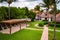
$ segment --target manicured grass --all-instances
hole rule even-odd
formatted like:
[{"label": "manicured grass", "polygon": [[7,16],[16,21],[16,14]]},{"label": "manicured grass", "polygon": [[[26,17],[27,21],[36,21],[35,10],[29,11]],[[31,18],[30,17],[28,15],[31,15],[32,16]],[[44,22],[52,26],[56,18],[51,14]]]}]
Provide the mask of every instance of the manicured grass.
[{"label": "manicured grass", "polygon": [[[38,30],[40,31],[36,30],[28,30],[24,29],[22,30],[21,30],[11,35],[5,34],[0,33],[0,40],[40,40],[42,33],[43,30]],[[35,24],[39,23],[39,21],[35,21],[33,22],[29,22],[29,26],[30,24],[29,28],[36,28],[35,25]]]},{"label": "manicured grass", "polygon": [[32,30],[28,30],[24,29],[22,30],[21,30],[11,35],[5,34],[0,33],[0,40],[40,40],[42,33],[42,31]]},{"label": "manicured grass", "polygon": [[[53,31],[49,31],[49,40],[52,40],[53,36]],[[56,32],[56,40],[60,40],[60,32]]]},{"label": "manicured grass", "polygon": [[35,21],[33,22],[29,22],[30,27],[29,25],[28,27],[31,28],[36,28],[35,25],[36,24],[40,22],[41,21]]}]

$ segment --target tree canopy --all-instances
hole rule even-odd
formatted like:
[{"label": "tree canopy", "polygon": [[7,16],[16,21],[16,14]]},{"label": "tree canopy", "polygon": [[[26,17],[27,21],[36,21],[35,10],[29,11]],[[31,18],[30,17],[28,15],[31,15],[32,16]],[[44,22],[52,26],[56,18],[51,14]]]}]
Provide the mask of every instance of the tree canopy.
[{"label": "tree canopy", "polygon": [[40,6],[38,5],[36,5],[34,9],[36,10],[40,10]]},{"label": "tree canopy", "polygon": [[[0,2],[6,1],[7,2],[9,0],[0,0]],[[18,1],[16,0],[10,0],[13,2]]]},{"label": "tree canopy", "polygon": [[[27,7],[22,8],[18,7],[20,8],[12,7],[10,7],[10,16],[11,14],[10,18],[13,19],[17,19],[26,18],[30,18],[34,20],[35,19],[35,15],[36,13],[31,12],[33,11],[29,11]],[[4,6],[0,7],[0,20],[5,20],[9,19],[8,8],[9,7],[5,7]]]}]

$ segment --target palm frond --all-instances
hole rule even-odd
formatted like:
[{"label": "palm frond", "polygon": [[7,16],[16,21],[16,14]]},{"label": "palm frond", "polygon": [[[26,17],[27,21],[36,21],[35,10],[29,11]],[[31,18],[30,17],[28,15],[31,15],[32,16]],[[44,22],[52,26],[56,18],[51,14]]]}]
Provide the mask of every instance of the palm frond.
[{"label": "palm frond", "polygon": [[[6,1],[7,2],[9,0],[0,0],[0,2]],[[16,0],[12,0],[12,2],[18,1]]]}]

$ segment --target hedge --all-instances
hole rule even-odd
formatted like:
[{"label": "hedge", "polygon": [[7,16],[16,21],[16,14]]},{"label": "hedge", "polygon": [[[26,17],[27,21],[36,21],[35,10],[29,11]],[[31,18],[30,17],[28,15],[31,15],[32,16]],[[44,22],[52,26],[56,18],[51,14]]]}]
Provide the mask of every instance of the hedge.
[{"label": "hedge", "polygon": [[40,26],[44,26],[44,22],[40,22],[39,25]]},{"label": "hedge", "polygon": [[[50,22],[50,26],[54,26],[54,22]],[[60,27],[60,23],[56,23],[56,27]]]},{"label": "hedge", "polygon": [[44,25],[49,23],[48,22],[48,21],[44,21]]}]

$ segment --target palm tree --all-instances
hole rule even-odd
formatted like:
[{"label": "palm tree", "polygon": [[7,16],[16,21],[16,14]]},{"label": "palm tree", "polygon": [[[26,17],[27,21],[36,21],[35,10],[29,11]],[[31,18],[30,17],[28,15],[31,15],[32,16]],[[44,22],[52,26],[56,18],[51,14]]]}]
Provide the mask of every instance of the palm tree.
[{"label": "palm tree", "polygon": [[15,0],[7,0],[8,6],[9,7],[8,11],[9,15],[9,20],[10,18],[10,5],[11,3],[17,1]]},{"label": "palm tree", "polygon": [[9,20],[10,18],[10,5],[12,2],[12,0],[0,0],[0,2],[7,1],[9,5],[8,4],[9,8],[8,10],[9,12]]},{"label": "palm tree", "polygon": [[10,20],[10,5],[12,2],[12,0],[7,0],[9,9],[8,8],[9,18]]},{"label": "palm tree", "polygon": [[47,7],[47,12],[52,5],[55,7],[53,8],[52,8],[54,12],[53,12],[55,17],[54,18],[54,31],[53,40],[56,40],[56,35],[55,37],[56,33],[55,35],[56,31],[55,32],[56,28],[56,18],[57,8],[56,4],[59,3],[59,0],[43,0],[44,4],[43,3],[44,7]]},{"label": "palm tree", "polygon": [[9,15],[8,16],[10,20],[10,5],[11,3],[17,1],[15,0],[0,0],[0,2],[6,1],[8,4],[9,9],[8,10]]},{"label": "palm tree", "polygon": [[58,9],[57,11],[57,7],[56,3],[57,5],[60,1],[58,0],[53,0],[53,4],[54,8],[53,7],[54,13],[54,17],[55,15],[54,20],[54,31],[53,40],[56,40],[56,30],[55,32],[56,28],[56,16]]},{"label": "palm tree", "polygon": [[[47,9],[45,10],[49,13],[49,9],[51,8],[53,1],[54,0],[43,0],[44,3],[39,3],[43,5],[40,7],[43,7]],[[50,23],[49,21],[48,21],[48,27]],[[48,15],[48,20],[49,20],[49,14]]]}]

